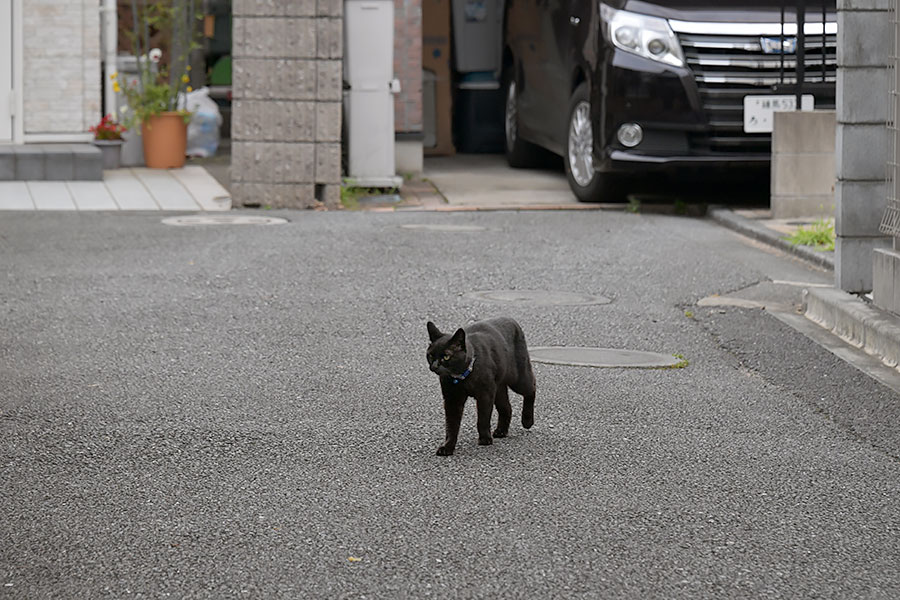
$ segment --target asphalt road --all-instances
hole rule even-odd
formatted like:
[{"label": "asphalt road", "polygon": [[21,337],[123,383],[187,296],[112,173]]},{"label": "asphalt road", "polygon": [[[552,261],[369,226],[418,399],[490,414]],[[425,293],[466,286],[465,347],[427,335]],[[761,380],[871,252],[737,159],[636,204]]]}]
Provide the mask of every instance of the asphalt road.
[{"label": "asphalt road", "polygon": [[[593,212],[400,213],[259,213],[291,219],[281,226],[170,227],[158,215],[9,213],[0,221],[0,598],[836,598],[900,598],[900,397],[761,310],[695,306],[699,299],[772,281],[830,282],[830,275],[754,244],[704,219]],[[438,382],[425,363],[427,319],[446,329],[498,314],[517,318],[533,346],[581,345],[682,354],[690,364],[681,370],[601,369],[534,364],[538,388],[534,429],[522,430],[518,395],[509,438],[478,447],[473,403],[469,403],[455,456],[436,457],[444,428]],[[610,304],[575,307],[488,304],[464,294],[489,289],[558,290],[607,296]],[[485,231],[443,232],[400,228],[412,223],[478,225]],[[768,293],[783,304],[798,301],[799,286],[773,285]]]}]

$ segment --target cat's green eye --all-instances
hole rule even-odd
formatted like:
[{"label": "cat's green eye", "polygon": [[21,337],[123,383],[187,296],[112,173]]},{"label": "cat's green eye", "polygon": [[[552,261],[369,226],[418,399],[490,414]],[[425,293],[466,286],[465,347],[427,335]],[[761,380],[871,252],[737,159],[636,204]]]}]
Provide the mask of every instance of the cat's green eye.
[{"label": "cat's green eye", "polygon": [[445,354],[442,359],[444,361],[448,361],[451,359],[452,355],[450,354]]}]

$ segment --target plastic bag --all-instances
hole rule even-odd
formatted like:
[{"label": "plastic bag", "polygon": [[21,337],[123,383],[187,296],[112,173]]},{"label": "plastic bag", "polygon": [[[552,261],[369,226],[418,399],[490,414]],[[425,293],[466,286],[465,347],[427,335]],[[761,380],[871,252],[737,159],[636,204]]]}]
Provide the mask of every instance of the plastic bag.
[{"label": "plastic bag", "polygon": [[217,104],[209,95],[209,88],[204,87],[186,93],[179,100],[179,107],[183,107],[192,112],[192,117],[188,125],[186,154],[189,156],[206,157],[214,155],[218,147],[220,135],[218,131],[223,120]]}]

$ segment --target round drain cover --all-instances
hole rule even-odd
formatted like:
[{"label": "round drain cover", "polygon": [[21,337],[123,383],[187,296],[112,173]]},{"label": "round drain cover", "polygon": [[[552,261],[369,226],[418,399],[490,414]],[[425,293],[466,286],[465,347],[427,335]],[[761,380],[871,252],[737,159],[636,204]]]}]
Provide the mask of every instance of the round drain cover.
[{"label": "round drain cover", "polygon": [[283,224],[289,222],[285,219],[277,217],[272,217],[248,215],[236,215],[224,214],[222,215],[196,215],[169,217],[162,220],[163,224],[179,226],[222,225],[266,225]]},{"label": "round drain cover", "polygon": [[487,231],[486,227],[474,225],[435,224],[405,224],[400,226],[401,228],[415,230],[435,231],[446,232],[470,232]]},{"label": "round drain cover", "polygon": [[528,349],[532,361],[542,363],[572,366],[583,366],[613,368],[617,367],[636,368],[659,368],[683,366],[687,363],[683,359],[675,356],[641,351],[586,347],[536,347]]},{"label": "round drain cover", "polygon": [[601,305],[610,303],[612,301],[605,297],[586,294],[557,291],[533,290],[489,290],[487,291],[478,291],[465,294],[468,298],[495,303],[509,303],[527,305],[559,306]]}]

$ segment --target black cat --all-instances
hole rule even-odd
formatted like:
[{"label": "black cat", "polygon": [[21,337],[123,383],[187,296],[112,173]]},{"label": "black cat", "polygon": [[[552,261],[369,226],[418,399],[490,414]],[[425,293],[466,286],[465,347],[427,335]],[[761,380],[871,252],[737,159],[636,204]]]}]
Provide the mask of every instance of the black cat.
[{"label": "black cat", "polygon": [[[437,449],[437,455],[453,455],[466,401],[469,396],[476,398],[479,445],[491,445],[494,437],[501,438],[508,434],[512,413],[507,387],[523,396],[522,425],[527,429],[533,425],[536,385],[523,332],[519,324],[509,318],[497,318],[476,322],[451,334],[442,334],[430,320],[427,327],[431,343],[427,352],[428,367],[439,376],[444,403],[446,435],[445,443]],[[491,419],[494,405],[498,413],[498,424],[492,435],[490,429]]]}]

